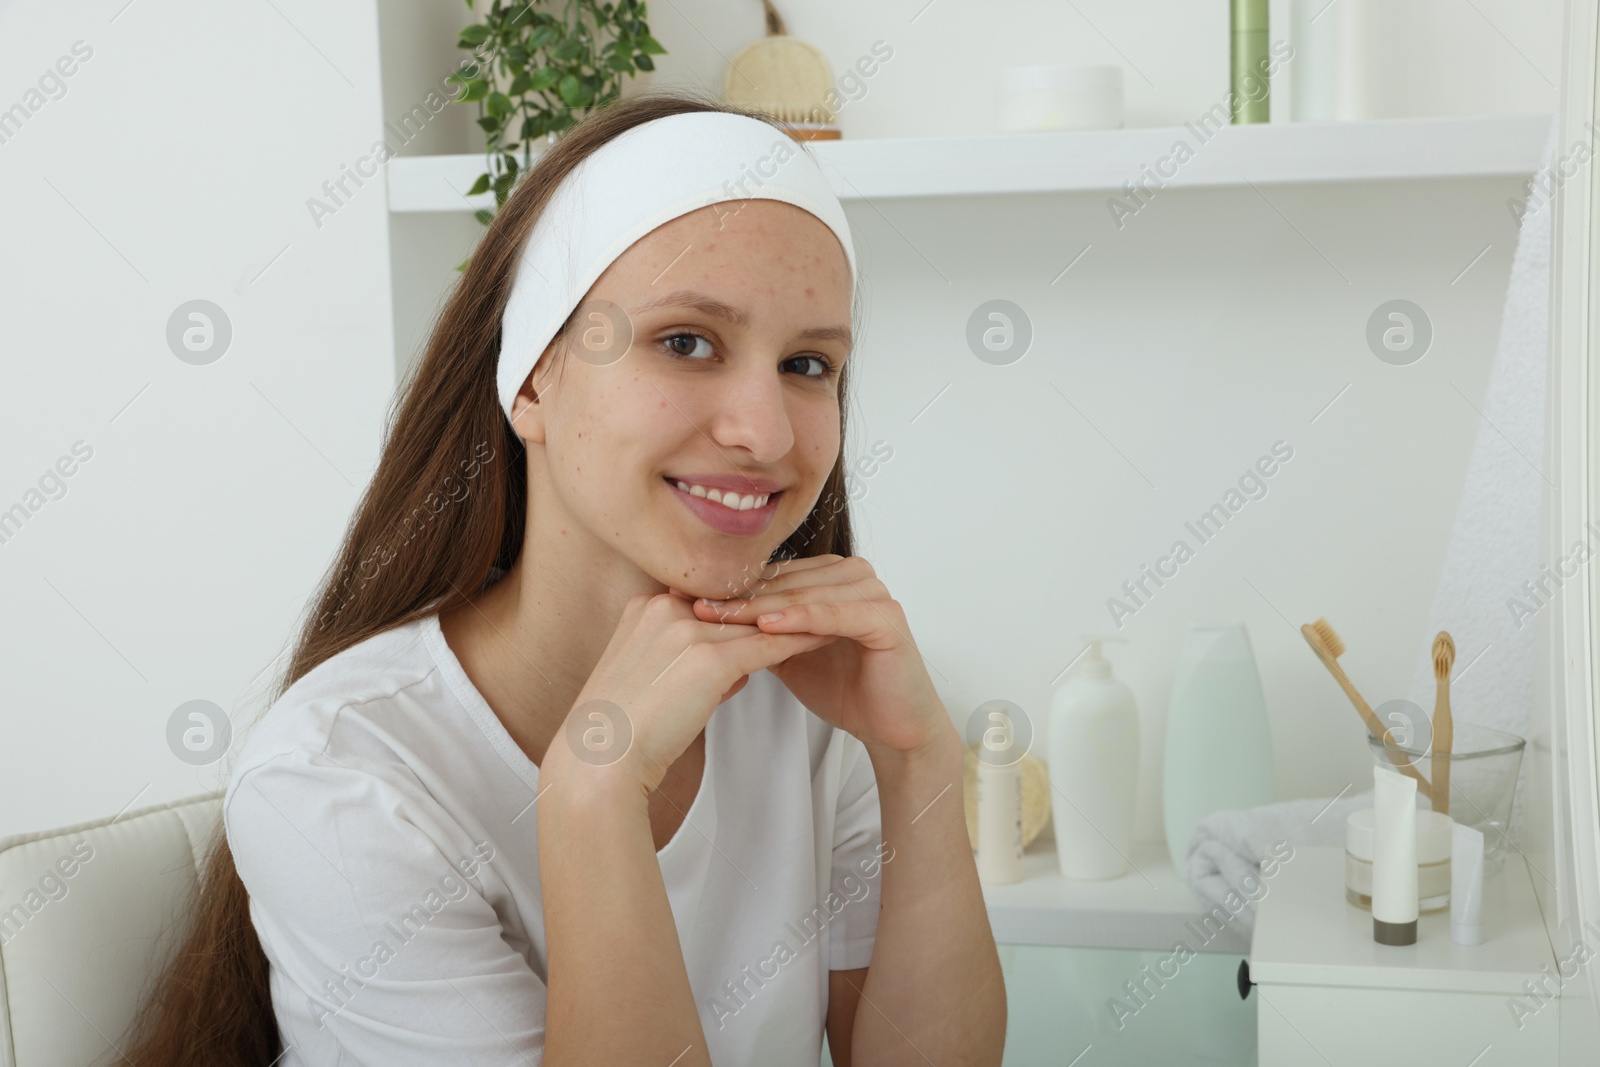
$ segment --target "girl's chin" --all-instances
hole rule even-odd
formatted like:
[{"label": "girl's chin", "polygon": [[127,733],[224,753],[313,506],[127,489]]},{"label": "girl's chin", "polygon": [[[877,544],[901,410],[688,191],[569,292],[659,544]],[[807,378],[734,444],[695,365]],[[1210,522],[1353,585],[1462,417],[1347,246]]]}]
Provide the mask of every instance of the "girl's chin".
[{"label": "girl's chin", "polygon": [[671,592],[691,600],[703,597],[710,600],[722,600],[752,595],[759,584],[763,570],[770,555],[770,551],[756,558],[731,564],[725,557],[700,563],[680,564],[671,570],[673,577],[662,580]]}]

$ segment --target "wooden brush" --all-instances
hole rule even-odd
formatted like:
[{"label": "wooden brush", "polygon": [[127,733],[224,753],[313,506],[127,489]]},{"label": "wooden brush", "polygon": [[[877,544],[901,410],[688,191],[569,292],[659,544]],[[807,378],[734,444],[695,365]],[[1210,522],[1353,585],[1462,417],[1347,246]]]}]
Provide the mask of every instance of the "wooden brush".
[{"label": "wooden brush", "polygon": [[763,0],[766,22],[766,36],[745,47],[730,60],[724,79],[723,101],[761,112],[784,123],[790,136],[798,140],[838,140],[841,132],[835,124],[836,108],[829,100],[838,100],[831,65],[817,46],[788,35],[784,22],[769,0]]},{"label": "wooden brush", "polygon": [[[1382,738],[1387,746],[1395,744],[1392,729],[1381,722],[1350,681],[1336,660],[1346,650],[1343,642],[1323,617],[1311,624],[1303,625],[1300,629],[1311,648],[1344,691],[1364,721],[1372,737]],[[1386,748],[1388,758],[1401,772],[1417,780],[1419,793],[1432,798],[1432,792],[1428,781],[1396,751]]]},{"label": "wooden brush", "polygon": [[1435,811],[1448,815],[1451,765],[1450,757],[1453,743],[1453,724],[1449,693],[1450,678],[1456,654],[1455,644],[1447,631],[1440,631],[1434,640],[1432,647],[1433,667],[1436,680],[1436,702],[1432,720],[1432,804]]}]

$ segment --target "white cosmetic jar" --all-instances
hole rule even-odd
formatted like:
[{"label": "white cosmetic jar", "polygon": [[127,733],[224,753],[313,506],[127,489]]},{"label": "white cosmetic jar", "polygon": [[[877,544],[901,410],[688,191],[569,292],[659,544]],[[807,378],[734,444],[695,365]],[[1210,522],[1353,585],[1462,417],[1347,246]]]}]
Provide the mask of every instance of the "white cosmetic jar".
[{"label": "white cosmetic jar", "polygon": [[[1419,913],[1437,912],[1449,906],[1451,879],[1450,864],[1453,818],[1435,811],[1418,809],[1416,823]],[[1353,811],[1346,820],[1346,899],[1351,904],[1364,909],[1371,909],[1373,841],[1374,837],[1373,808]]]},{"label": "white cosmetic jar", "polygon": [[1008,68],[1002,71],[999,104],[999,130],[1003,132],[1115,129],[1123,127],[1124,117],[1123,71],[1120,67],[1108,65],[1040,65]]}]

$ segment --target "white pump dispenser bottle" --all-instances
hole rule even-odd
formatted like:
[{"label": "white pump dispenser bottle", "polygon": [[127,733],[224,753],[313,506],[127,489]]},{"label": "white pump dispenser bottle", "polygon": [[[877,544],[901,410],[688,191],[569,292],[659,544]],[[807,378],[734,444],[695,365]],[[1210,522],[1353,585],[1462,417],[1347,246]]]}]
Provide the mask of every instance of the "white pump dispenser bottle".
[{"label": "white pump dispenser bottle", "polygon": [[1110,663],[1102,657],[1101,643],[1125,638],[1085,636],[1087,648],[1065,681],[1058,686],[1052,698],[1048,734],[1048,773],[1051,785],[1052,813],[1060,867],[1064,877],[1079,879],[1109,879],[1125,874],[1128,870],[1138,778],[1140,738],[1139,717],[1132,690],[1112,676]]}]

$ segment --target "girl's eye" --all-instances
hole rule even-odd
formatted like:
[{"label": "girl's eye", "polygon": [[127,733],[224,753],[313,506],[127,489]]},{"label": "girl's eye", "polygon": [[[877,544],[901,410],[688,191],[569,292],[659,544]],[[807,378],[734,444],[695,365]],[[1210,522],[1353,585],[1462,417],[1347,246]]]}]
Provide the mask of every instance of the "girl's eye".
[{"label": "girl's eye", "polygon": [[801,376],[822,379],[828,378],[836,372],[832,363],[824,357],[816,355],[795,356],[787,362],[796,363],[808,361],[820,368],[816,373],[803,373]]},{"label": "girl's eye", "polygon": [[[661,342],[669,356],[679,360],[701,362],[708,361],[709,353],[695,354],[696,348],[702,344],[707,350],[712,348],[710,340],[703,335],[688,331],[683,331],[665,338]],[[785,364],[815,364],[815,370],[802,370],[798,376],[816,379],[826,379],[836,375],[837,369],[831,361],[822,355],[804,355],[792,357]]]},{"label": "girl's eye", "polygon": [[[709,340],[702,335],[685,332],[673,335],[663,340],[663,344],[667,345],[669,354],[681,359],[700,359],[704,357],[692,356],[695,342],[703,343],[708,349],[710,345]],[[684,351],[679,349],[673,342],[689,342],[689,351]]]}]

